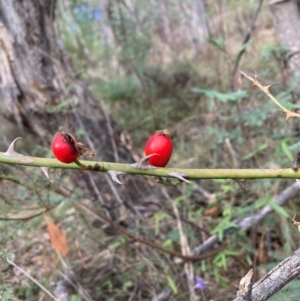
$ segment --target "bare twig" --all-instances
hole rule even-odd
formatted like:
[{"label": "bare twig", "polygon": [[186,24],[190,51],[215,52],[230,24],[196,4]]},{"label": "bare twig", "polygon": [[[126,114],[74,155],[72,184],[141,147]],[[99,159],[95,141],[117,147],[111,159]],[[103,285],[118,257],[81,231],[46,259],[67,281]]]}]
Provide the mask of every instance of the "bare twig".
[{"label": "bare twig", "polygon": [[241,49],[238,54],[235,64],[230,80],[230,85],[232,92],[234,89],[234,78],[236,74],[239,65],[240,59],[241,61],[242,56],[245,52],[246,51],[246,47],[245,47],[247,43],[250,39],[252,33],[256,22],[260,11],[264,0],[260,0],[258,4],[257,8],[253,16],[250,24],[247,30],[247,33],[244,39]]},{"label": "bare twig", "polygon": [[[180,239],[182,254],[190,256],[191,255],[191,251],[188,243],[187,238],[183,231],[182,225],[178,209],[175,202],[171,200],[170,196],[167,193],[165,189],[163,189],[163,191],[164,195],[168,198],[169,202],[171,202],[175,216],[176,216],[178,230],[180,237]],[[193,301],[197,301],[197,298],[195,292],[194,268],[194,267],[192,262],[186,262],[184,265],[184,269],[186,276],[189,289],[190,296],[190,300]]]},{"label": "bare twig", "polygon": [[6,261],[11,265],[17,269],[23,274],[36,284],[38,286],[49,296],[54,300],[57,301],[59,301],[54,295],[49,292],[46,288],[30,275],[27,272],[17,265],[12,261],[10,259],[6,258]]},{"label": "bare twig", "polygon": [[194,261],[198,261],[215,255],[220,252],[223,248],[218,248],[211,251],[212,252],[202,254],[198,253],[197,255],[193,256],[185,255],[178,252],[167,249],[158,244],[152,242],[136,235],[128,231],[117,223],[105,216],[100,214],[101,213],[96,213],[89,208],[83,205],[78,205],[78,207],[82,209],[91,215],[95,218],[102,221],[103,220],[108,223],[121,233],[133,240],[137,241],[154,249],[161,251],[170,255],[176,257],[186,260]]},{"label": "bare twig", "polygon": [[71,276],[69,272],[67,272],[68,268],[69,269],[68,265],[64,262],[62,260],[62,264],[65,266],[66,270],[64,273],[58,270],[59,274],[64,278],[60,281],[62,281],[64,286],[67,287],[71,288],[72,287],[82,299],[82,300],[89,301],[93,301],[93,299],[91,297],[78,281]]},{"label": "bare twig", "polygon": [[236,301],[252,301],[252,293],[253,275],[253,269],[251,269],[241,280],[239,286],[239,290],[237,293],[237,297]]}]

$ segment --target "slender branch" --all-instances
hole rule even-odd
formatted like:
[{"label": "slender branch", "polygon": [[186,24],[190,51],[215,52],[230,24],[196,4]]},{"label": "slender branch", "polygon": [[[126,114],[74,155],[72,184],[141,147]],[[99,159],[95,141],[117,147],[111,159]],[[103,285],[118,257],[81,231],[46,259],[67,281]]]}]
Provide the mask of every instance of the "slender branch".
[{"label": "slender branch", "polygon": [[49,158],[32,157],[28,156],[18,157],[5,156],[0,153],[0,163],[15,165],[19,165],[37,167],[43,167],[67,169],[84,170],[102,172],[106,172],[111,170],[123,172],[129,174],[135,174],[162,177],[177,177],[170,175],[172,173],[183,174],[186,179],[250,179],[277,178],[288,178],[295,179],[300,178],[300,171],[295,171],[291,168],[265,169],[193,169],[171,168],[141,169],[131,167],[129,164],[107,162],[85,161],[87,160],[80,161],[80,166],[74,163],[68,164],[61,163],[55,159]]},{"label": "slender branch", "polygon": [[247,43],[250,39],[252,33],[254,29],[255,24],[262,6],[264,0],[260,0],[258,4],[257,8],[253,16],[250,24],[247,30],[247,33],[244,39],[241,49],[238,54],[233,71],[231,75],[230,82],[231,90],[234,90],[234,78],[238,68],[240,60],[241,60],[242,56],[245,52],[246,51],[246,47],[245,47]]},{"label": "slender branch", "polygon": [[30,275],[27,272],[17,265],[12,261],[10,259],[6,258],[6,261],[11,265],[21,272],[22,273],[32,281],[38,286],[55,301],[60,301],[52,294],[40,283]]},{"label": "slender branch", "polygon": [[224,247],[215,249],[208,253],[203,254],[194,256],[185,255],[175,251],[169,250],[157,244],[140,237],[137,236],[128,231],[123,227],[109,218],[99,213],[96,213],[89,208],[83,205],[78,205],[78,207],[82,209],[91,215],[95,218],[102,221],[103,220],[108,223],[112,226],[117,230],[126,236],[145,245],[147,245],[152,248],[182,259],[192,261],[197,261],[214,256],[222,250],[225,248],[222,248]]}]

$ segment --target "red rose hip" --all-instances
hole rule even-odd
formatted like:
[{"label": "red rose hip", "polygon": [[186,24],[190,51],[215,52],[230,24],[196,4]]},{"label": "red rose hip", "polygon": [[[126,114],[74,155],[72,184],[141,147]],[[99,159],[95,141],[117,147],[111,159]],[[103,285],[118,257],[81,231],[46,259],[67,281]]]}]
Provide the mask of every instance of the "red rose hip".
[{"label": "red rose hip", "polygon": [[55,136],[52,142],[51,148],[52,152],[56,159],[64,163],[71,163],[75,161],[76,161],[79,156],[79,153],[76,147],[76,142],[75,138],[71,135],[63,132],[58,132]]},{"label": "red rose hip", "polygon": [[146,156],[153,155],[148,159],[149,164],[158,167],[165,167],[168,163],[171,157],[173,147],[172,143],[168,130],[164,129],[166,130],[159,131],[155,131],[157,132],[149,138],[146,144],[145,149],[144,151]]}]

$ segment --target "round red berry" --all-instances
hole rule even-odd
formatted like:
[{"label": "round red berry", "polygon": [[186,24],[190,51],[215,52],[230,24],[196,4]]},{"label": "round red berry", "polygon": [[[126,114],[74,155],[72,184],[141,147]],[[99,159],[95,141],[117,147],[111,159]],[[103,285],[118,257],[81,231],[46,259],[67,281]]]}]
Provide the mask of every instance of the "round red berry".
[{"label": "round red berry", "polygon": [[145,149],[144,151],[146,156],[147,156],[154,154],[148,159],[149,164],[158,167],[165,167],[168,163],[171,157],[173,147],[172,143],[168,130],[163,130],[161,131],[156,131],[156,133],[149,138],[146,144]]},{"label": "round red berry", "polygon": [[76,147],[76,142],[75,138],[71,135],[63,132],[58,132],[55,136],[52,142],[51,148],[52,152],[56,159],[64,163],[71,163],[75,161],[76,161],[79,156],[79,153]]}]

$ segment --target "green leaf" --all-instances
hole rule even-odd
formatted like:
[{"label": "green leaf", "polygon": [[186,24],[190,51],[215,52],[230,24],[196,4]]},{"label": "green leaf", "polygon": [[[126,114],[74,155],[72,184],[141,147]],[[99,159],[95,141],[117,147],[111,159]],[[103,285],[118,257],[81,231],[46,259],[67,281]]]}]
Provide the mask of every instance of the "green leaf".
[{"label": "green leaf", "polygon": [[217,254],[214,259],[213,262],[215,265],[221,268],[227,269],[227,257],[230,256],[238,255],[238,252],[233,251],[229,250],[223,250],[223,251]]},{"label": "green leaf", "polygon": [[232,228],[236,228],[238,227],[235,223],[230,220],[231,216],[227,215],[211,232],[213,233],[217,233],[220,241],[224,240],[223,239],[223,235],[225,230]]},{"label": "green leaf", "polygon": [[273,202],[270,202],[269,204],[273,210],[280,214],[281,215],[287,218],[289,217],[289,215],[285,209],[277,204]]},{"label": "green leaf", "polygon": [[82,299],[77,295],[71,295],[71,301],[82,301]]},{"label": "green leaf", "polygon": [[173,279],[168,275],[167,274],[167,279],[168,283],[174,294],[177,294],[178,292],[177,286],[176,285]]},{"label": "green leaf", "polygon": [[248,96],[248,92],[243,90],[234,92],[227,93],[223,93],[212,90],[205,89],[194,87],[191,91],[195,93],[202,94],[211,99],[216,99],[224,103],[230,101],[236,101],[240,99],[244,98]]},{"label": "green leaf", "polygon": [[120,239],[110,245],[109,246],[110,249],[115,249],[121,246],[126,242],[126,238],[123,236],[121,236]]},{"label": "green leaf", "polygon": [[163,244],[163,247],[167,247],[171,245],[172,245],[173,242],[172,239],[168,238],[168,240],[167,238]]},{"label": "green leaf", "polygon": [[241,46],[238,52],[239,53],[243,52],[250,44],[251,46],[252,41],[250,39],[249,41]]},{"label": "green leaf", "polygon": [[127,281],[123,284],[123,287],[128,288],[128,287],[132,287],[133,284],[132,281],[129,280]]},{"label": "green leaf", "polygon": [[171,231],[167,232],[166,237],[167,239],[171,239],[174,242],[178,242],[180,239],[179,232],[177,228],[172,229]]},{"label": "green leaf", "polygon": [[177,197],[173,200],[175,202],[177,206],[179,206],[181,201],[185,201],[186,199],[186,195],[182,195]]},{"label": "green leaf", "polygon": [[242,160],[247,160],[251,158],[257,154],[261,152],[267,148],[268,147],[268,143],[263,144],[259,145],[260,146],[256,149],[258,150],[255,150],[249,154],[242,157]]},{"label": "green leaf", "polygon": [[228,281],[228,279],[220,275],[219,270],[219,268],[215,265],[213,265],[213,271],[215,279],[220,283],[222,287],[228,290],[229,290]]},{"label": "green leaf", "polygon": [[262,207],[268,203],[271,199],[273,197],[268,196],[267,197],[263,197],[257,200],[255,204],[255,207],[258,208]]},{"label": "green leaf", "polygon": [[209,43],[217,48],[222,51],[225,52],[224,44],[224,40],[219,38],[219,39],[211,37],[204,39]]},{"label": "green leaf", "polygon": [[292,153],[285,140],[284,140],[282,141],[281,142],[281,146],[282,150],[289,160],[293,161],[294,159]]},{"label": "green leaf", "polygon": [[159,211],[155,213],[154,213],[153,217],[155,225],[155,235],[158,235],[159,234],[159,230],[160,220],[163,218],[169,219],[171,216],[167,213]]},{"label": "green leaf", "polygon": [[72,100],[74,99],[70,98],[68,99],[67,99],[54,106],[50,106],[47,108],[47,112],[51,113],[60,112],[64,109],[71,103],[74,101]]}]

